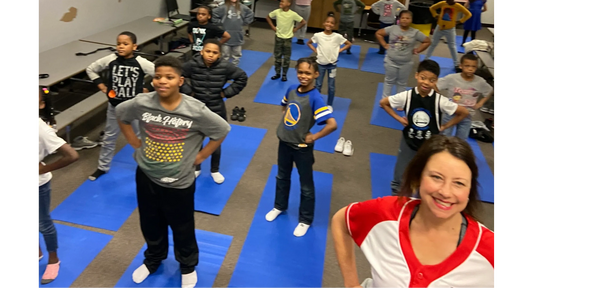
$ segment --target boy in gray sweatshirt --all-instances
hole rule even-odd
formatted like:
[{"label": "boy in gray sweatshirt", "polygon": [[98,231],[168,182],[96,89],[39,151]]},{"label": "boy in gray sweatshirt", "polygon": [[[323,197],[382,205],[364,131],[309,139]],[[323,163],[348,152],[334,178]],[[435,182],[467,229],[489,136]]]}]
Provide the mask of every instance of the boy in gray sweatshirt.
[{"label": "boy in gray sweatshirt", "polygon": [[213,11],[213,16],[214,20],[223,24],[224,30],[230,34],[231,38],[222,45],[222,60],[229,61],[230,57],[233,57],[233,65],[238,66],[242,53],[242,46],[244,42],[244,26],[246,26],[253,22],[254,18],[254,14],[251,9],[245,5],[241,5],[239,0],[226,0],[224,5],[220,6]]},{"label": "boy in gray sweatshirt", "polygon": [[[400,11],[408,9],[403,4],[396,0],[379,0],[371,6],[371,10],[376,14],[380,16],[379,18],[380,24],[380,28],[388,27],[394,24],[398,15],[399,15]],[[386,54],[385,49],[380,45],[378,54]],[[386,35],[385,40],[387,44],[389,41],[389,39]]]}]

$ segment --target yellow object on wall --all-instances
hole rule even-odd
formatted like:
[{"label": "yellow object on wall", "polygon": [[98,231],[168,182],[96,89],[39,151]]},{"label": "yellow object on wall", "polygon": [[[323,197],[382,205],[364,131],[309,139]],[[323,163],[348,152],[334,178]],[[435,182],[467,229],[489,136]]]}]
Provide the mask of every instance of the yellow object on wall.
[{"label": "yellow object on wall", "polygon": [[410,27],[414,28],[422,32],[426,36],[430,36],[430,33],[432,28],[432,24],[411,24]]}]

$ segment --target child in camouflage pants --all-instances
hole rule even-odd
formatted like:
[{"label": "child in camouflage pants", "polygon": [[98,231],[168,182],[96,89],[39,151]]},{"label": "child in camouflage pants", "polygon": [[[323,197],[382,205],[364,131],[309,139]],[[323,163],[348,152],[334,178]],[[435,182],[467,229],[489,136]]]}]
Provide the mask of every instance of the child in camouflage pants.
[{"label": "child in camouflage pants", "polygon": [[[275,68],[276,74],[270,79],[275,80],[281,78],[282,81],[287,81],[287,72],[289,68],[291,53],[291,44],[294,33],[306,24],[305,20],[295,12],[290,9],[291,4],[291,0],[282,0],[279,5],[280,8],[271,12],[266,19],[271,28],[276,32],[274,52],[275,60]],[[273,26],[272,18],[276,19],[277,27]],[[298,25],[294,28],[293,26],[294,22],[298,22]],[[282,66],[283,68],[283,76],[282,73]]]}]

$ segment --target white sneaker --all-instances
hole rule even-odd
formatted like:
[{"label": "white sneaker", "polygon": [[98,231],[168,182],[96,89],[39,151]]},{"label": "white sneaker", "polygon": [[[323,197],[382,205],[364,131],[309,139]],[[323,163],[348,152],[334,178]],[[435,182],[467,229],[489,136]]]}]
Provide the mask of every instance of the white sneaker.
[{"label": "white sneaker", "polygon": [[341,153],[343,150],[344,145],[345,141],[345,139],[344,137],[340,137],[338,140],[334,150]]},{"label": "white sneaker", "polygon": [[299,223],[297,227],[295,229],[293,234],[297,237],[301,237],[305,235],[310,226],[311,225],[308,225],[303,223]]},{"label": "white sneaker", "polygon": [[372,281],[374,281],[370,278],[366,278],[361,284],[362,287],[365,288],[371,288],[372,286]]},{"label": "white sneaker", "polygon": [[213,172],[215,173],[211,173],[211,177],[212,177],[215,183],[219,184],[223,183],[225,179],[223,175],[219,172]]},{"label": "white sneaker", "polygon": [[331,112],[332,114],[333,112],[333,107],[329,105],[328,104],[328,108]]},{"label": "white sneaker", "polygon": [[145,264],[143,264],[135,270],[132,275],[132,278],[134,282],[138,284],[142,282],[147,278],[150,273],[148,269]]},{"label": "white sneaker", "polygon": [[196,286],[197,280],[197,276],[196,271],[194,271],[191,273],[182,275],[182,288],[193,288]]},{"label": "white sneaker", "polygon": [[487,113],[489,112],[489,109],[486,107],[482,107],[481,106],[480,111]]},{"label": "white sneaker", "polygon": [[351,141],[350,140],[346,140],[344,144],[343,154],[346,156],[352,156],[354,151],[354,149]]},{"label": "white sneaker", "polygon": [[266,216],[266,220],[270,222],[274,220],[278,215],[282,213],[283,212],[275,208],[274,208],[269,212],[268,212]]},{"label": "white sneaker", "polygon": [[200,171],[196,171],[194,172],[195,174],[196,179],[201,173],[201,169]]},{"label": "white sneaker", "polygon": [[494,109],[489,109],[489,113],[493,115],[494,113]]}]

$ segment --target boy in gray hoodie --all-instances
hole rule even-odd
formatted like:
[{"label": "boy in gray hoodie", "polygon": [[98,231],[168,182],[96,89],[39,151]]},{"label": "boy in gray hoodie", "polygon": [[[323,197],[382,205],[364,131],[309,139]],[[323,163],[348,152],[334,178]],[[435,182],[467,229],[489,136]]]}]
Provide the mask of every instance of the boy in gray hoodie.
[{"label": "boy in gray hoodie", "polygon": [[[355,15],[360,11],[364,9],[365,4],[359,0],[336,0],[333,4],[335,10],[340,13],[339,32],[342,36],[346,35],[345,36],[348,41],[353,42],[354,24]],[[351,54],[349,47],[347,50],[347,54]],[[341,12],[340,9],[340,4],[341,6]]]},{"label": "boy in gray hoodie", "polygon": [[246,26],[253,22],[254,18],[254,14],[251,9],[245,5],[241,5],[240,0],[226,0],[224,5],[220,6],[213,11],[213,16],[214,20],[223,24],[224,30],[230,34],[231,38],[222,45],[222,60],[229,61],[230,57],[233,57],[233,65],[238,66],[242,53],[242,46],[244,42],[244,26]]},{"label": "boy in gray hoodie", "polygon": [[[406,10],[407,9],[403,4],[396,0],[379,0],[371,6],[371,9],[375,14],[379,15],[380,28],[388,27],[395,24],[396,18],[402,10]],[[385,49],[380,45],[378,54],[386,54]],[[385,40],[387,44],[389,41],[389,39],[386,35]]]}]

